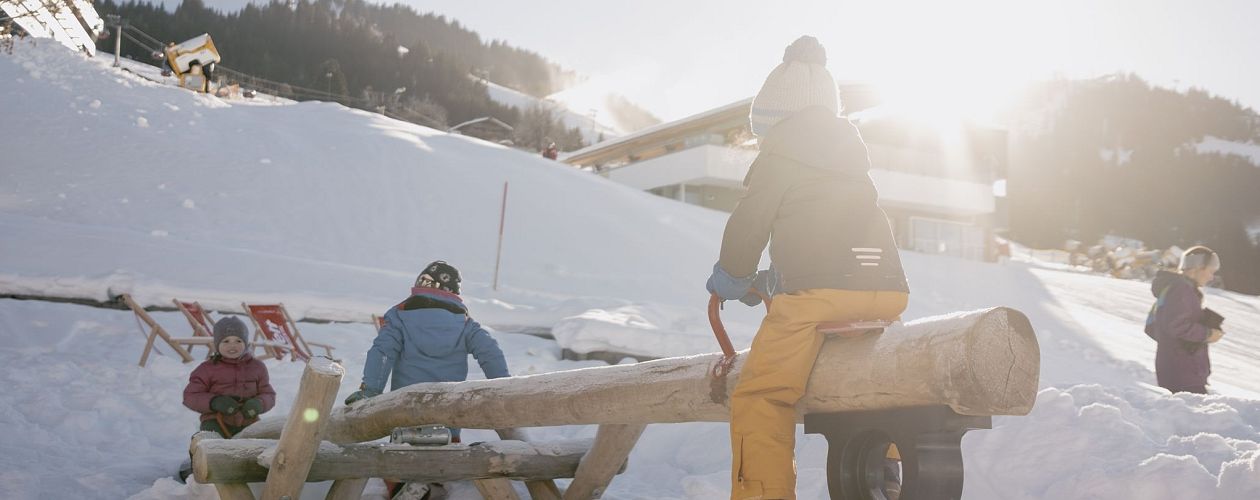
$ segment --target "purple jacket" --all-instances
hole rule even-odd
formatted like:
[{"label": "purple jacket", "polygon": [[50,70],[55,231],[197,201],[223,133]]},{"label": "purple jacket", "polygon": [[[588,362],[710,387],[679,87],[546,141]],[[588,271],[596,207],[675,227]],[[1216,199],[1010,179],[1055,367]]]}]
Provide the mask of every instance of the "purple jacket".
[{"label": "purple jacket", "polygon": [[1175,273],[1160,271],[1152,282],[1152,292],[1157,299],[1147,320],[1146,333],[1158,342],[1156,361],[1156,374],[1159,385],[1173,392],[1202,392],[1210,374],[1209,348],[1206,341],[1211,329],[1200,323],[1203,312],[1202,301],[1204,296],[1196,284],[1185,276]]},{"label": "purple jacket", "polygon": [[[216,414],[210,407],[210,402],[215,396],[224,395],[237,397],[241,401],[256,398],[262,402],[262,414],[274,407],[275,393],[269,382],[269,375],[265,365],[247,352],[239,358],[235,359],[222,358],[217,361],[209,360],[202,362],[191,374],[183,395],[184,406],[201,413],[201,421],[212,420]],[[222,418],[225,424],[236,427],[242,427],[252,423],[258,419],[248,420],[239,412]]]}]

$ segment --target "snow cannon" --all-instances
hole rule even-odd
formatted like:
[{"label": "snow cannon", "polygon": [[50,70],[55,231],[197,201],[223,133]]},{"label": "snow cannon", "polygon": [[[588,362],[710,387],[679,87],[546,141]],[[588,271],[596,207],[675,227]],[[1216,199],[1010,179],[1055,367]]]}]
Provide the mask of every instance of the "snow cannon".
[{"label": "snow cannon", "polygon": [[179,78],[179,85],[184,88],[201,92],[207,92],[212,78],[212,69],[214,64],[220,62],[221,58],[210,35],[207,33],[177,44],[170,42],[164,50],[166,63],[174,74]]}]

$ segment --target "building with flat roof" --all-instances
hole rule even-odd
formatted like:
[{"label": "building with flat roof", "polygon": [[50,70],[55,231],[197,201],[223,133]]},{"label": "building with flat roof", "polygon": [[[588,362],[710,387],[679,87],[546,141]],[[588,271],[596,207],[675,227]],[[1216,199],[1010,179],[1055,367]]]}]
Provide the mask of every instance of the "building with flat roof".
[{"label": "building with flat roof", "polygon": [[[1007,135],[1005,129],[971,123],[929,124],[875,105],[871,88],[862,84],[841,84],[840,89],[847,117],[857,125],[866,143],[872,165],[870,175],[880,192],[880,204],[888,215],[901,249],[986,260],[994,258],[993,232],[998,216],[998,202],[993,185],[1007,176]],[[747,124],[751,98],[596,144],[561,157],[561,161],[582,168],[588,168],[617,182],[677,200],[723,211],[732,211],[743,192],[742,182],[757,152],[757,143]]]}]

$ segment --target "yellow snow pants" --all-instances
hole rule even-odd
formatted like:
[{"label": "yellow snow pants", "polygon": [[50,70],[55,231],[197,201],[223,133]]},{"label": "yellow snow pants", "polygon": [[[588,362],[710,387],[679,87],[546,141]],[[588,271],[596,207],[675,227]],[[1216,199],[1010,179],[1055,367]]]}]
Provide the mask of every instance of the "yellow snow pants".
[{"label": "yellow snow pants", "polygon": [[802,396],[824,338],[816,331],[817,323],[833,321],[894,320],[905,310],[909,298],[906,292],[812,289],[777,295],[754,340],[731,400],[732,480],[732,500],[773,499],[795,500],[796,470],[794,456],[796,421],[795,404]]}]

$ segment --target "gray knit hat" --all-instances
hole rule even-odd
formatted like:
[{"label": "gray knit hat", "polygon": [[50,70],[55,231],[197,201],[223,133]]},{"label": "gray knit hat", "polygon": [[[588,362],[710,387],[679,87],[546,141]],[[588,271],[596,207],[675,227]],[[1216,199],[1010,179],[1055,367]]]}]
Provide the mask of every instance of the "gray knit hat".
[{"label": "gray knit hat", "polygon": [[248,328],[242,320],[232,316],[229,316],[216,321],[213,327],[213,339],[215,352],[217,352],[219,344],[229,336],[239,337],[245,344],[246,350],[248,350],[249,344],[249,339]]},{"label": "gray knit hat", "polygon": [[836,85],[832,76],[826,68],[826,51],[816,38],[809,36],[802,36],[785,49],[782,63],[772,70],[751,105],[750,116],[751,131],[756,135],[764,137],[775,124],[802,109],[812,106],[821,106],[838,115],[840,108]]}]

